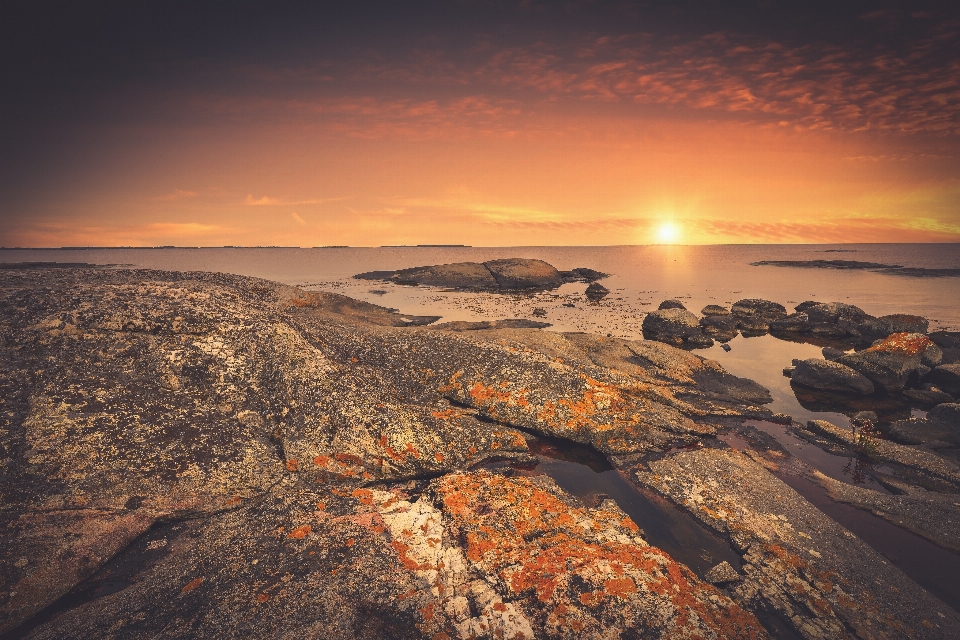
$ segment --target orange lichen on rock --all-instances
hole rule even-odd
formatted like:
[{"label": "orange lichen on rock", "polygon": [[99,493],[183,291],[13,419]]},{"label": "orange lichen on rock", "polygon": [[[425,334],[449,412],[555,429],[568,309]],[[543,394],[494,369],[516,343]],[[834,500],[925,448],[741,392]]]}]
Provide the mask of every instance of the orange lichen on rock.
[{"label": "orange lichen on rock", "polygon": [[935,344],[932,340],[923,334],[915,333],[894,333],[887,337],[880,343],[865,350],[872,352],[880,352],[897,353],[907,355],[921,354],[929,347]]},{"label": "orange lichen on rock", "polygon": [[286,468],[288,471],[295,472],[298,470],[298,461],[291,459],[286,461]]},{"label": "orange lichen on rock", "polygon": [[659,549],[649,546],[637,536],[639,528],[616,509],[591,509],[571,507],[553,490],[525,477],[506,477],[486,472],[447,475],[435,484],[435,492],[456,533],[466,544],[466,559],[483,572],[500,579],[513,599],[527,600],[526,609],[540,610],[550,620],[575,620],[581,607],[602,608],[604,615],[618,617],[623,627],[665,625],[664,632],[672,637],[697,637],[698,631],[707,636],[750,638],[765,637],[756,619]]},{"label": "orange lichen on rock", "polygon": [[302,539],[311,533],[312,529],[311,525],[302,525],[291,530],[287,537],[288,538],[298,539]]},{"label": "orange lichen on rock", "polygon": [[181,593],[185,593],[193,590],[200,586],[205,579],[204,577],[199,577],[194,579],[188,583],[181,589]]}]

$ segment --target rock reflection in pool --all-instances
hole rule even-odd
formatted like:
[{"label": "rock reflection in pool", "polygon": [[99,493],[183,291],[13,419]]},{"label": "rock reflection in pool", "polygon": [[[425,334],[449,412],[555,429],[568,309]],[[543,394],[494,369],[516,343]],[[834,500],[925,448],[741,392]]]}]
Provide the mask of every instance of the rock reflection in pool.
[{"label": "rock reflection in pool", "polygon": [[742,564],[739,556],[726,542],[703,527],[691,516],[679,510],[664,498],[640,490],[629,482],[599,453],[589,447],[565,441],[538,437],[527,440],[531,451],[538,457],[536,465],[519,465],[506,462],[494,463],[499,467],[509,466],[519,473],[530,475],[548,475],[563,489],[581,499],[589,506],[597,506],[606,497],[611,498],[644,532],[643,537],[648,543],[665,551],[676,560],[689,566],[701,579],[709,569],[725,560],[739,570]]}]

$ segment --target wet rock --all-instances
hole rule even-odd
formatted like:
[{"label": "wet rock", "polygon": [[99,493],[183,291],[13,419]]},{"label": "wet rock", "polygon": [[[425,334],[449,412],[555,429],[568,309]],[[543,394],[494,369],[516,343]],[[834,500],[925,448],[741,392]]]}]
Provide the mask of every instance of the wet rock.
[{"label": "wet rock", "polygon": [[732,349],[729,344],[722,344],[720,348],[726,352],[732,351],[730,350]]},{"label": "wet rock", "polygon": [[811,325],[808,316],[804,313],[800,312],[789,315],[780,319],[769,322],[769,330],[774,333],[805,333],[811,331]]},{"label": "wet rock", "polygon": [[845,320],[856,323],[861,321],[866,318],[866,313],[857,306],[836,302],[830,302],[810,306],[804,309],[811,322],[816,323],[837,323],[842,320]]},{"label": "wet rock", "polygon": [[731,312],[725,307],[718,305],[711,304],[704,307],[701,311],[701,316],[724,316],[731,315]]},{"label": "wet rock", "polygon": [[822,350],[823,359],[831,361],[836,361],[844,355],[845,355],[845,351],[831,347],[824,347]]},{"label": "wet rock", "polygon": [[796,369],[796,366],[791,366],[783,368],[782,373],[783,376],[788,378],[792,377]]},{"label": "wet rock", "polygon": [[648,313],[643,320],[642,329],[646,338],[679,345],[690,342],[698,346],[712,344],[712,340],[704,335],[700,328],[697,317],[692,313],[684,309],[669,308]]},{"label": "wet rock", "polygon": [[919,316],[904,314],[893,314],[891,315],[882,316],[878,319],[884,323],[888,334],[899,333],[926,333],[930,323],[924,318]]},{"label": "wet rock", "polygon": [[590,301],[597,302],[607,296],[611,292],[605,287],[597,282],[593,282],[586,288],[585,295]]},{"label": "wet rock", "polygon": [[729,341],[738,335],[737,320],[732,314],[718,315],[707,315],[700,319],[699,324],[705,334],[720,341]]},{"label": "wet rock", "polygon": [[890,393],[901,391],[920,365],[922,353],[933,343],[926,336],[916,333],[896,333],[868,349],[843,356],[837,362],[860,372],[881,388]]},{"label": "wet rock", "polygon": [[728,562],[724,561],[711,568],[705,575],[704,580],[712,584],[722,585],[740,581],[743,578]]},{"label": "wet rock", "polygon": [[[877,439],[872,442],[873,454],[877,460],[893,462],[943,480],[955,490],[960,488],[960,465],[932,452],[882,439]],[[847,445],[855,450],[860,445],[859,437],[852,429],[839,427],[825,420],[807,421],[806,430],[833,441]]]},{"label": "wet rock", "polygon": [[956,397],[960,394],[960,364],[943,364],[934,368],[926,378],[926,381],[935,384],[946,392]]},{"label": "wet rock", "polygon": [[744,299],[737,302],[731,307],[731,311],[734,315],[745,316],[757,316],[762,317],[768,320],[774,320],[786,316],[786,308],[778,303],[760,299]]},{"label": "wet rock", "polygon": [[815,470],[813,475],[819,484],[825,487],[834,500],[848,503],[871,512],[928,539],[945,548],[960,552],[960,508],[955,495],[934,492],[887,477],[881,478],[881,482],[889,488],[895,490],[896,495],[885,494],[878,491],[848,484],[828,477]]},{"label": "wet rock", "polygon": [[737,302],[731,308],[731,312],[737,319],[739,328],[752,332],[761,332],[768,331],[770,323],[786,317],[786,309],[781,305],[777,303],[760,299],[745,299]]},{"label": "wet rock", "polygon": [[687,310],[683,303],[678,300],[674,299],[669,299],[661,302],[658,307],[658,310],[673,309],[680,309]]},{"label": "wet rock", "polygon": [[874,385],[867,377],[851,368],[840,363],[817,359],[800,360],[793,372],[791,378],[793,383],[817,389],[829,390],[866,395],[872,394],[874,390]]}]

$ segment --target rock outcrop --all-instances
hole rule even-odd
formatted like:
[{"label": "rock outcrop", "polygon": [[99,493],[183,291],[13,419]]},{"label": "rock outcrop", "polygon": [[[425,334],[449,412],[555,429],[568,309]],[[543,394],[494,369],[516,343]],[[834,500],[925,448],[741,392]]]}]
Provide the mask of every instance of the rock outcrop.
[{"label": "rock outcrop", "polygon": [[791,375],[791,379],[793,383],[817,389],[867,395],[874,393],[874,385],[867,377],[853,369],[837,362],[818,359],[808,359],[797,362]]},{"label": "rock outcrop", "polygon": [[645,338],[677,345],[688,345],[698,347],[713,345],[713,340],[706,336],[700,328],[699,320],[694,314],[684,309],[673,307],[669,307],[648,313],[644,318],[642,325],[643,334]]},{"label": "rock outcrop", "polygon": [[541,260],[518,258],[489,260],[482,263],[469,262],[417,267],[393,271],[376,271],[359,274],[353,277],[360,279],[385,281],[405,285],[423,285],[465,290],[504,291],[545,290],[555,289],[565,283],[575,281],[592,282],[608,275],[585,267],[562,273],[548,263]]},{"label": "rock outcrop", "polygon": [[911,376],[915,376],[923,355],[931,347],[936,348],[935,344],[926,336],[916,333],[897,333],[890,336],[867,349],[842,356],[837,362],[861,373],[889,393],[901,392]]},{"label": "rock outcrop", "polygon": [[[14,637],[59,639],[108,637],[531,638],[573,637],[762,638],[773,636],[947,638],[960,624],[960,617],[787,487],[753,458],[725,449],[716,436],[748,418],[772,418],[766,389],[688,351],[657,342],[551,332],[505,322],[460,331],[396,321],[400,313],[334,296],[239,276],[138,270],[28,269],[0,273],[0,388],[3,449],[0,566],[0,633]],[[513,475],[498,462],[531,463],[531,433],[587,445],[631,479],[692,515],[734,548],[744,562],[708,574],[716,587],[655,545],[613,500],[581,501],[542,475]],[[882,441],[877,454],[903,468],[921,468],[943,483],[957,482],[960,471],[933,453]]]}]

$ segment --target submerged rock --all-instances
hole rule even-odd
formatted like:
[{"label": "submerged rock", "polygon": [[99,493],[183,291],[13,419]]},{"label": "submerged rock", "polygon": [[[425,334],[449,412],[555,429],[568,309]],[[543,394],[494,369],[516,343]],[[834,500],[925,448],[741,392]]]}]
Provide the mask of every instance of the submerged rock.
[{"label": "submerged rock", "polygon": [[658,307],[658,310],[673,309],[680,309],[687,310],[683,303],[678,300],[674,299],[669,299],[661,302]]},{"label": "submerged rock", "polygon": [[738,334],[737,319],[729,313],[725,315],[707,315],[700,319],[699,324],[706,335],[721,341],[728,341],[733,339]]},{"label": "submerged rock", "polygon": [[701,316],[727,316],[732,314],[728,309],[724,307],[719,305],[715,305],[711,304],[704,307],[701,311]]},{"label": "submerged rock", "polygon": [[598,302],[610,293],[610,290],[596,282],[592,282],[585,291],[585,296],[590,300],[594,302]]},{"label": "submerged rock", "polygon": [[793,383],[818,389],[868,395],[874,393],[874,385],[867,377],[851,368],[840,363],[817,359],[809,359],[797,362],[791,377]]}]

